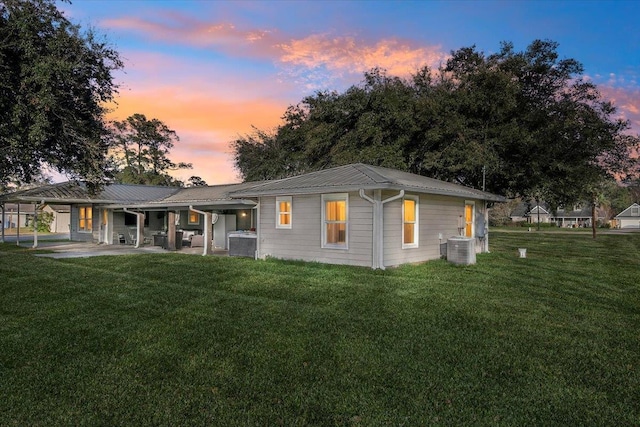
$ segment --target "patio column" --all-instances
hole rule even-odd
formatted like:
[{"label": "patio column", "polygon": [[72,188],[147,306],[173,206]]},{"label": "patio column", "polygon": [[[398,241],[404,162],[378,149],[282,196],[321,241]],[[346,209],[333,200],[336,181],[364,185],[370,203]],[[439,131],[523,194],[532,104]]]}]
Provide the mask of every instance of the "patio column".
[{"label": "patio column", "polygon": [[33,203],[34,207],[34,218],[33,222],[34,234],[34,239],[32,247],[35,249],[38,245],[38,225],[37,221],[38,217],[38,204],[39,203],[35,202]]},{"label": "patio column", "polygon": [[167,245],[166,250],[176,251],[176,212],[169,211],[167,217],[168,224],[167,225]]},{"label": "patio column", "polygon": [[16,241],[16,245],[19,246],[20,242],[20,203],[18,203],[17,206],[17,220]]}]

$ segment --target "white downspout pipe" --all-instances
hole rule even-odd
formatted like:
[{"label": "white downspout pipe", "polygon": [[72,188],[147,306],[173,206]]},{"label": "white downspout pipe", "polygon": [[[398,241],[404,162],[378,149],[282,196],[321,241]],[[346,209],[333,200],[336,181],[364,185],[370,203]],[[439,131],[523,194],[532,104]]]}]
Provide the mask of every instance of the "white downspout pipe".
[{"label": "white downspout pipe", "polygon": [[261,246],[260,241],[261,237],[260,216],[260,201],[258,201],[258,203],[254,207],[256,214],[255,229],[256,227],[256,250],[254,258],[257,260],[259,258],[260,254],[260,250]]},{"label": "white downspout pipe", "polygon": [[212,238],[211,234],[212,226],[212,213],[203,211],[196,209],[190,204],[189,209],[194,212],[195,212],[204,216],[204,231],[203,229],[204,234],[203,253],[202,255],[205,256],[213,252],[211,247],[212,245]]},{"label": "white downspout pipe", "polygon": [[136,239],[135,248],[139,248],[140,246],[141,236],[143,239],[143,232],[142,234],[140,230],[141,228],[141,223],[144,227],[144,213],[128,210],[127,208],[123,208],[123,211],[129,213],[134,214],[137,216],[136,227]]},{"label": "white downspout pipe", "polygon": [[384,204],[391,202],[404,197],[406,191],[402,190],[396,195],[383,200],[381,198],[381,190],[375,190],[373,199],[366,195],[364,189],[360,189],[359,194],[361,198],[373,204],[374,211],[373,214],[373,253],[372,268],[374,269],[379,268],[385,270],[384,261]]}]

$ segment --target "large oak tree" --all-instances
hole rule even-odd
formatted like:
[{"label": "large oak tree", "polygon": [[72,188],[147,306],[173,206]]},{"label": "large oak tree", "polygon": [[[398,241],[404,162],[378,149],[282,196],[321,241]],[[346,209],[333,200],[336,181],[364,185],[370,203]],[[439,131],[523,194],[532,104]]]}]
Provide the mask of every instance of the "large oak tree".
[{"label": "large oak tree", "polygon": [[117,90],[112,73],[123,66],[117,52],[91,30],[83,31],[79,26],[72,23],[57,9],[53,0],[0,0],[0,183],[15,179],[26,183],[39,176],[43,166],[47,165],[74,178],[81,178],[92,184],[99,184],[104,181],[107,169],[108,132],[105,123],[106,103],[113,100]]},{"label": "large oak tree", "polygon": [[537,39],[521,52],[515,51],[511,43],[503,43],[498,53],[487,55],[473,47],[463,48],[453,52],[445,65],[438,70],[420,69],[410,80],[393,77],[378,69],[365,73],[363,84],[352,86],[343,93],[320,92],[304,98],[298,105],[289,107],[283,117],[283,124],[271,133],[258,130],[233,142],[236,166],[245,180],[277,178],[352,162],[359,162],[392,167],[514,197],[543,199],[556,206],[582,200],[597,201],[603,181],[609,177],[624,178],[638,173],[638,161],[634,153],[638,146],[638,137],[628,134],[629,123],[618,118],[614,106],[601,96],[596,86],[582,77],[583,66],[575,59],[561,59],[557,53],[558,43]]}]

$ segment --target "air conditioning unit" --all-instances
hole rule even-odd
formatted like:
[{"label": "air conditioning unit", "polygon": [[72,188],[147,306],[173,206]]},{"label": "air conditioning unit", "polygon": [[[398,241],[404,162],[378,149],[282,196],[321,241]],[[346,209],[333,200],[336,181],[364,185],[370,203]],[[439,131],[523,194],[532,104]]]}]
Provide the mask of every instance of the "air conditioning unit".
[{"label": "air conditioning unit", "polygon": [[447,241],[447,260],[455,264],[462,265],[470,265],[476,263],[475,240],[474,238],[460,237],[450,237]]}]

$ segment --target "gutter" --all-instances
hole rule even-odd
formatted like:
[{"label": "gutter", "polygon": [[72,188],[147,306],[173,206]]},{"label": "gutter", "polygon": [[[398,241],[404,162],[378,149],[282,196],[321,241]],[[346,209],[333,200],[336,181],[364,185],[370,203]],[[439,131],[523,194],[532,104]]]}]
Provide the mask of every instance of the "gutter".
[{"label": "gutter", "polygon": [[188,207],[191,211],[195,212],[204,216],[204,229],[203,256],[205,256],[212,253],[212,219],[212,213],[199,210],[194,208],[192,204]]},{"label": "gutter", "polygon": [[364,189],[359,189],[359,196],[363,199],[373,204],[373,211],[372,262],[372,269],[385,269],[384,260],[384,204],[391,202],[404,197],[406,191],[402,190],[396,195],[383,200],[381,198],[381,190],[374,190],[374,198],[367,196]]}]

